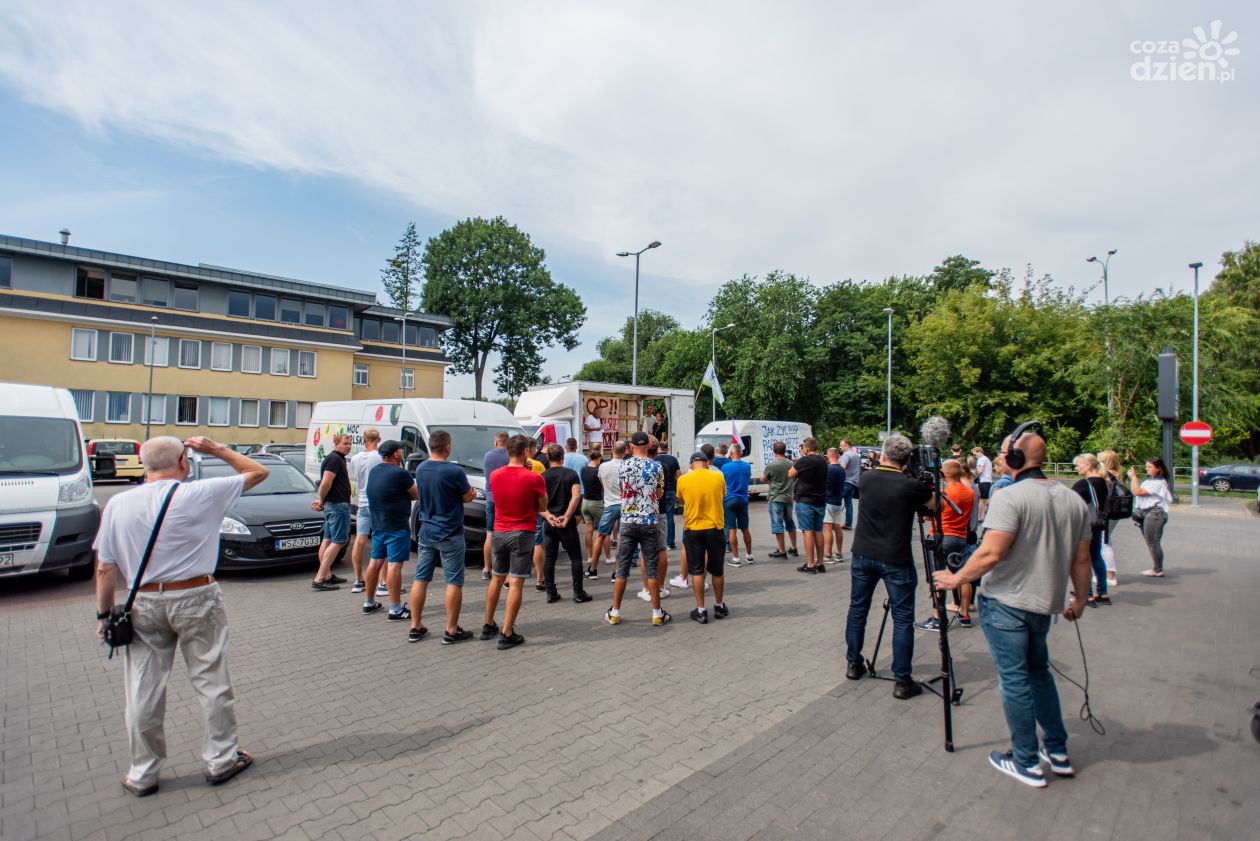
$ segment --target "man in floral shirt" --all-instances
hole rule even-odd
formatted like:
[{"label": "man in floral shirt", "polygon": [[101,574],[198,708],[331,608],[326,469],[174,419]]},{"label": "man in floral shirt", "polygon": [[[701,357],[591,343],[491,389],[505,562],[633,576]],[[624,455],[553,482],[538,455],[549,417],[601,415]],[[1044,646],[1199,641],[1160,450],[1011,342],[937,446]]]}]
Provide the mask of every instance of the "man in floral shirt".
[{"label": "man in floral shirt", "polygon": [[660,463],[647,457],[651,438],[640,430],[631,436],[632,456],[625,459],[619,469],[618,477],[621,483],[620,537],[615,578],[613,604],[604,616],[607,622],[616,626],[621,621],[620,606],[626,587],[631,562],[638,548],[642,561],[645,584],[651,596],[653,625],[660,626],[669,622],[671,617],[661,609],[659,588],[657,580],[659,545],[657,525],[658,501],[664,494],[664,474]]}]

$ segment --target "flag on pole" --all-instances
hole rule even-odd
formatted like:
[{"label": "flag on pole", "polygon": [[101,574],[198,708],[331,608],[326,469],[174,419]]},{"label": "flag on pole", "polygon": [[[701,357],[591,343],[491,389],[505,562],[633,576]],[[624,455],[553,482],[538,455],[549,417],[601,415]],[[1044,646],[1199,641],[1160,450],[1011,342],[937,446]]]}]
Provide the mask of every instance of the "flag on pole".
[{"label": "flag on pole", "polygon": [[713,394],[718,403],[724,404],[724,395],[717,378],[712,361],[711,361],[706,368],[702,381],[702,385],[708,385],[713,392]]},{"label": "flag on pole", "polygon": [[743,446],[739,437],[734,418],[730,421],[732,425],[731,430],[732,444],[739,445]]}]

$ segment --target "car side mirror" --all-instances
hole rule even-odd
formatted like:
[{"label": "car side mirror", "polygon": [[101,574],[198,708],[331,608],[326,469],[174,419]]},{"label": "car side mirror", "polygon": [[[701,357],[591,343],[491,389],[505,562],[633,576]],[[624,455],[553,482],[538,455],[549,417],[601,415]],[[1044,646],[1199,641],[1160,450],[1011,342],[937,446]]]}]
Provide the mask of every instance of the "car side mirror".
[{"label": "car side mirror", "polygon": [[92,478],[96,480],[111,479],[116,478],[116,459],[114,454],[110,453],[97,453],[90,456],[91,464]]},{"label": "car side mirror", "polygon": [[405,469],[412,474],[426,458],[425,454],[420,452],[416,452],[407,457],[405,464]]}]

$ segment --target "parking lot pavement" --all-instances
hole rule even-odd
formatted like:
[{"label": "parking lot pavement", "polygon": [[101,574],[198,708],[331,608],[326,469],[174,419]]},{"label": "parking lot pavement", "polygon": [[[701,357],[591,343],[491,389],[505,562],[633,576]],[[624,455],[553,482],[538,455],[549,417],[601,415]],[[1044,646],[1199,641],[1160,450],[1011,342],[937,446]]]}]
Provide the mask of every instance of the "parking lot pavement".
[{"label": "parking lot pavement", "polygon": [[[90,598],[0,597],[3,656],[3,764],[0,770],[0,837],[92,839],[302,838],[684,838],[688,839],[861,838],[1241,838],[1260,821],[1255,775],[1260,749],[1247,732],[1248,710],[1260,694],[1260,627],[1251,619],[1260,577],[1259,518],[1223,505],[1174,512],[1165,537],[1170,575],[1161,581],[1136,578],[1147,559],[1133,527],[1119,523],[1116,540],[1122,579],[1112,607],[1089,611],[1081,626],[1089,659],[1091,700],[1108,733],[1097,737],[1075,716],[1081,693],[1059,680],[1078,777],[1035,792],[996,774],[985,759],[1008,739],[981,630],[959,628],[951,634],[964,703],[955,709],[955,754],[941,750],[941,707],[932,695],[897,703],[885,681],[845,681],[840,633],[850,585],[846,564],[822,576],[799,575],[796,560],[772,562],[765,504],[753,503],[756,565],[727,571],[730,619],[701,626],[686,620],[691,600],[680,592],[665,601],[673,625],[653,628],[648,606],[628,594],[620,627],[601,622],[611,592],[607,578],[592,583],[593,603],[549,605],[530,588],[519,622],[528,644],[505,653],[479,641],[441,647],[435,635],[409,646],[404,626],[359,614],[359,596],[306,590],[309,571],[233,576],[223,581],[232,634],[231,662],[244,748],[256,753],[258,764],[225,787],[209,788],[201,781],[199,709],[180,665],[171,680],[166,722],[170,757],[158,796],[136,801],[118,789],[125,768],[120,661],[108,662],[94,638]],[[1073,627],[1061,621],[1050,636],[1055,664],[1079,681],[1082,667]],[[470,567],[463,627],[479,626],[485,588]],[[918,634],[915,672],[927,678],[940,667],[935,638]],[[441,628],[441,585],[433,586],[424,624]],[[869,647],[881,616],[872,613]]]}]

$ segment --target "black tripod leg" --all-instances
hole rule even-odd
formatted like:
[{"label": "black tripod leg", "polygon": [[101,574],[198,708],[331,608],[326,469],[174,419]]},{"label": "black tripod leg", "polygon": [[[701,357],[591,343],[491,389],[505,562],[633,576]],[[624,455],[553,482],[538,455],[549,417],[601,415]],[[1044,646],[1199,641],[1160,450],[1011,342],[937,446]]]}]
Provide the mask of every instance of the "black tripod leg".
[{"label": "black tripod leg", "polygon": [[884,679],[876,671],[874,664],[878,657],[878,654],[886,628],[890,611],[890,601],[886,598],[883,603],[883,615],[875,646],[871,657],[866,660],[867,670],[872,678]]}]

